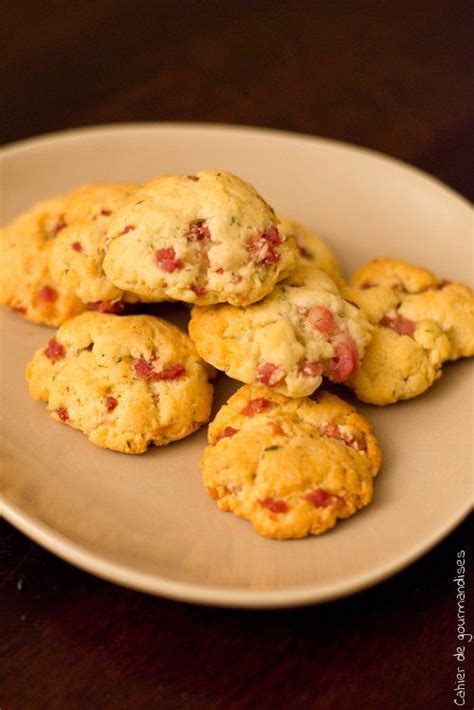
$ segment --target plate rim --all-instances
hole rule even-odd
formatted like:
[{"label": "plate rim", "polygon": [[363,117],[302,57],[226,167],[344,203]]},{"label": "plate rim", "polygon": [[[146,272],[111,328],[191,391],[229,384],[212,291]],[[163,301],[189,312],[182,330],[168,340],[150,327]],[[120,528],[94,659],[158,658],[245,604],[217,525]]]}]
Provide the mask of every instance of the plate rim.
[{"label": "plate rim", "polygon": [[[271,591],[216,587],[178,581],[154,574],[134,570],[90,551],[40,520],[36,520],[2,495],[0,502],[0,516],[41,546],[66,561],[87,572],[129,588],[179,601],[223,607],[257,609],[285,608],[332,601],[361,591],[379,583],[406,568],[432,549],[468,516],[472,508],[471,498],[437,529],[410,547],[409,553],[402,553],[392,560],[373,569],[337,583],[310,585]],[[399,159],[370,148],[325,137],[280,129],[221,123],[141,121],[84,126],[33,136],[0,146],[0,161],[25,149],[40,147],[66,138],[79,139],[86,136],[134,131],[178,131],[251,135],[258,137],[275,137],[288,141],[322,144],[380,161],[402,171],[407,171],[431,187],[442,191],[451,200],[455,200],[459,208],[472,210],[472,204],[467,198],[432,175]]]},{"label": "plate rim", "polygon": [[67,562],[88,573],[130,589],[182,602],[229,608],[264,609],[289,608],[337,600],[375,586],[405,569],[429,552],[467,517],[471,511],[471,502],[467,500],[465,509],[459,511],[433,535],[417,544],[408,556],[399,555],[395,560],[378,567],[376,574],[370,571],[354,577],[350,583],[344,582],[315,587],[311,585],[293,589],[273,591],[255,591],[199,585],[176,581],[137,571],[131,571],[123,565],[111,561],[87,551],[79,544],[68,540],[66,536],[56,532],[44,523],[32,520],[30,516],[11,503],[3,502],[1,512],[7,522],[38,544]]},{"label": "plate rim", "polygon": [[473,210],[474,204],[466,197],[433,175],[403,160],[378,150],[353,143],[318,135],[276,128],[241,124],[184,121],[180,122],[166,121],[140,121],[138,122],[120,122],[88,125],[40,134],[0,145],[0,160],[14,153],[19,149],[43,145],[61,138],[78,137],[82,134],[117,132],[140,129],[157,130],[198,130],[207,132],[222,131],[233,133],[270,135],[284,139],[290,140],[322,143],[387,162],[400,169],[405,169],[430,183],[438,188],[450,193],[451,197],[461,202],[463,206]]}]

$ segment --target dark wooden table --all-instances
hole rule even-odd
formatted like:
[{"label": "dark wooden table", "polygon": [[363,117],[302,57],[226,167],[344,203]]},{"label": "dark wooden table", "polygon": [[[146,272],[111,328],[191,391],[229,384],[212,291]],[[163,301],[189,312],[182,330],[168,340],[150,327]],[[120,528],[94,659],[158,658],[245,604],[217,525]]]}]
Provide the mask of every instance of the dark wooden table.
[{"label": "dark wooden table", "polygon": [[[16,1],[2,4],[1,142],[7,142],[36,134],[83,125],[117,121],[182,120],[254,124],[318,134],[369,146],[413,163],[440,178],[465,195],[473,198],[472,143],[473,130],[472,57],[473,3],[454,0],[348,1],[256,0],[252,2],[89,0]],[[220,610],[170,602],[125,590],[80,572],[39,548],[4,522],[0,526],[0,709],[40,708],[212,708],[433,709],[453,707],[456,666],[456,604],[454,583],[456,552],[472,541],[472,519],[416,564],[393,579],[352,598],[317,607],[267,612]]]}]

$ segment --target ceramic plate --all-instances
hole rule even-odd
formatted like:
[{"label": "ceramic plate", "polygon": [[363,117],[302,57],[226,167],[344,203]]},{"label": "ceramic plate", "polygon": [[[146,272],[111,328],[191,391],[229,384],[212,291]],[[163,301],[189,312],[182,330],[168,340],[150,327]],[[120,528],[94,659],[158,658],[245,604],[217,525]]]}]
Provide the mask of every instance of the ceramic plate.
[{"label": "ceramic plate", "polygon": [[[198,464],[205,442],[205,430],[183,441],[134,457],[99,449],[78,432],[52,421],[43,404],[30,400],[22,372],[33,351],[51,337],[51,330],[30,324],[10,313],[2,312],[2,512],[9,521],[40,544],[83,569],[126,586],[174,598],[211,604],[247,607],[288,606],[331,599],[362,589],[396,572],[427,551],[465,516],[471,505],[473,368],[467,360],[452,364],[429,392],[414,400],[381,409],[360,405],[360,411],[371,419],[384,453],[384,467],[375,482],[375,499],[369,507],[319,538],[281,542],[259,538],[246,521],[220,512],[202,488]],[[472,215],[468,203],[442,184],[408,166],[366,150],[326,140],[265,130],[201,125],[138,124],[78,130],[30,140],[5,148],[1,158],[3,223],[35,201],[91,181],[141,181],[164,172],[191,174],[203,168],[225,168],[252,182],[278,211],[296,218],[318,231],[337,252],[346,273],[374,256],[394,256],[424,265],[446,278],[472,282]],[[237,385],[222,377],[218,382],[217,404],[223,401]],[[165,306],[165,314],[182,321],[184,309]]]}]

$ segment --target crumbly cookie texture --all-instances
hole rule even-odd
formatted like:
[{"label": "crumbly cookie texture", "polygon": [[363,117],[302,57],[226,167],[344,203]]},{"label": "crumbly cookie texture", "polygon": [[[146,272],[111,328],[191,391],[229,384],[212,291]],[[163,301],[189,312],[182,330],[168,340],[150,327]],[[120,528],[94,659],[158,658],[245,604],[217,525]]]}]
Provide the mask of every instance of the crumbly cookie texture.
[{"label": "crumbly cookie texture", "polygon": [[65,323],[46,346],[38,350],[27,367],[26,374],[32,398],[45,401],[53,418],[81,431],[96,445],[125,453],[143,453],[151,443],[160,446],[188,436],[208,420],[212,401],[212,386],[207,382],[212,370],[199,358],[190,338],[175,326],[152,316],[120,316],[89,312]]},{"label": "crumbly cookie texture", "polygon": [[203,359],[232,377],[248,384],[264,384],[289,397],[302,397],[310,394],[321,384],[323,374],[334,382],[343,382],[356,370],[370,340],[373,329],[364,313],[341,296],[335,284],[327,275],[313,267],[311,285],[297,286],[288,281],[277,285],[271,294],[260,302],[244,308],[226,305],[193,308],[189,329],[190,335]]},{"label": "crumbly cookie texture", "polygon": [[104,241],[107,227],[117,210],[140,186],[133,184],[90,184],[77,189],[66,198],[63,215],[64,227],[51,244],[50,267],[54,279],[65,288],[75,293],[82,301],[95,304],[108,303],[111,310],[120,308],[119,302],[136,302],[139,298],[113,285],[107,278],[102,267],[105,251]]},{"label": "crumbly cookie texture", "polygon": [[344,290],[344,295],[362,308],[376,329],[359,369],[351,375],[347,383],[362,401],[379,405],[384,405],[417,396],[427,390],[441,375],[443,362],[474,355],[474,294],[467,286],[439,279],[428,271],[408,263],[387,258],[374,260],[354,273],[349,284]]},{"label": "crumbly cookie texture", "polygon": [[245,385],[233,395],[221,409],[209,427],[207,447],[201,461],[203,481],[209,495],[216,500],[219,508],[250,520],[257,532],[263,536],[279,539],[298,538],[320,534],[333,527],[339,518],[348,517],[372,501],[373,479],[381,467],[381,453],[370,425],[354,408],[334,395],[320,391],[315,399],[288,399],[265,387]]},{"label": "crumbly cookie texture", "polygon": [[62,197],[38,203],[12,221],[0,231],[0,303],[23,316],[30,321],[51,326],[58,326],[70,318],[82,312],[86,307],[70,287],[58,283],[52,276],[49,266],[49,259],[52,243],[65,225],[63,217],[66,202]]},{"label": "crumbly cookie texture", "polygon": [[276,283],[286,277],[295,268],[297,251],[294,240],[280,231],[274,211],[248,183],[226,172],[203,171],[191,176],[163,176],[149,182],[136,192],[112,218],[107,231],[106,254],[103,265],[108,278],[119,288],[135,293],[140,299],[149,301],[176,300],[205,305],[223,302],[244,305],[257,301],[270,292]]},{"label": "crumbly cookie texture", "polygon": [[338,261],[335,255],[325,242],[315,233],[302,224],[289,218],[279,215],[280,229],[284,234],[295,239],[299,254],[296,268],[289,278],[294,285],[301,285],[308,282],[314,269],[322,271],[332,278],[338,287],[343,286],[344,281]]}]

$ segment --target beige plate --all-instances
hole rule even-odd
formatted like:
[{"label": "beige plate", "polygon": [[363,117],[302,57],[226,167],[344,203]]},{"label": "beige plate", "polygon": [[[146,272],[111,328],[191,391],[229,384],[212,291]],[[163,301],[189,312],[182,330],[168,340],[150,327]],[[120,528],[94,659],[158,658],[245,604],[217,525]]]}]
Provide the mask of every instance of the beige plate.
[{"label": "beige plate", "polygon": [[[136,458],[95,448],[82,434],[52,421],[42,404],[30,400],[22,372],[33,350],[49,338],[51,331],[30,324],[12,314],[2,313],[3,342],[2,363],[3,514],[10,522],[45,547],[86,570],[127,586],[175,598],[218,605],[257,607],[289,606],[334,598],[362,589],[396,572],[428,550],[464,517],[470,508],[472,457],[472,369],[466,360],[447,367],[445,375],[424,397],[383,409],[359,406],[374,424],[386,462],[376,482],[374,504],[322,537],[281,543],[258,537],[247,522],[219,511],[202,489],[198,467],[206,432]],[[203,168],[225,168],[251,181],[278,210],[301,220],[317,230],[335,248],[347,270],[374,256],[392,255],[423,264],[443,276],[468,282],[472,279],[471,214],[469,204],[442,184],[403,164],[365,150],[325,140],[263,130],[198,125],[150,124],[106,127],[67,132],[19,143],[4,150],[1,160],[3,222],[34,201],[91,181],[140,181],[165,172],[192,173]],[[228,380],[225,393],[220,389],[220,402],[236,384]]]}]

